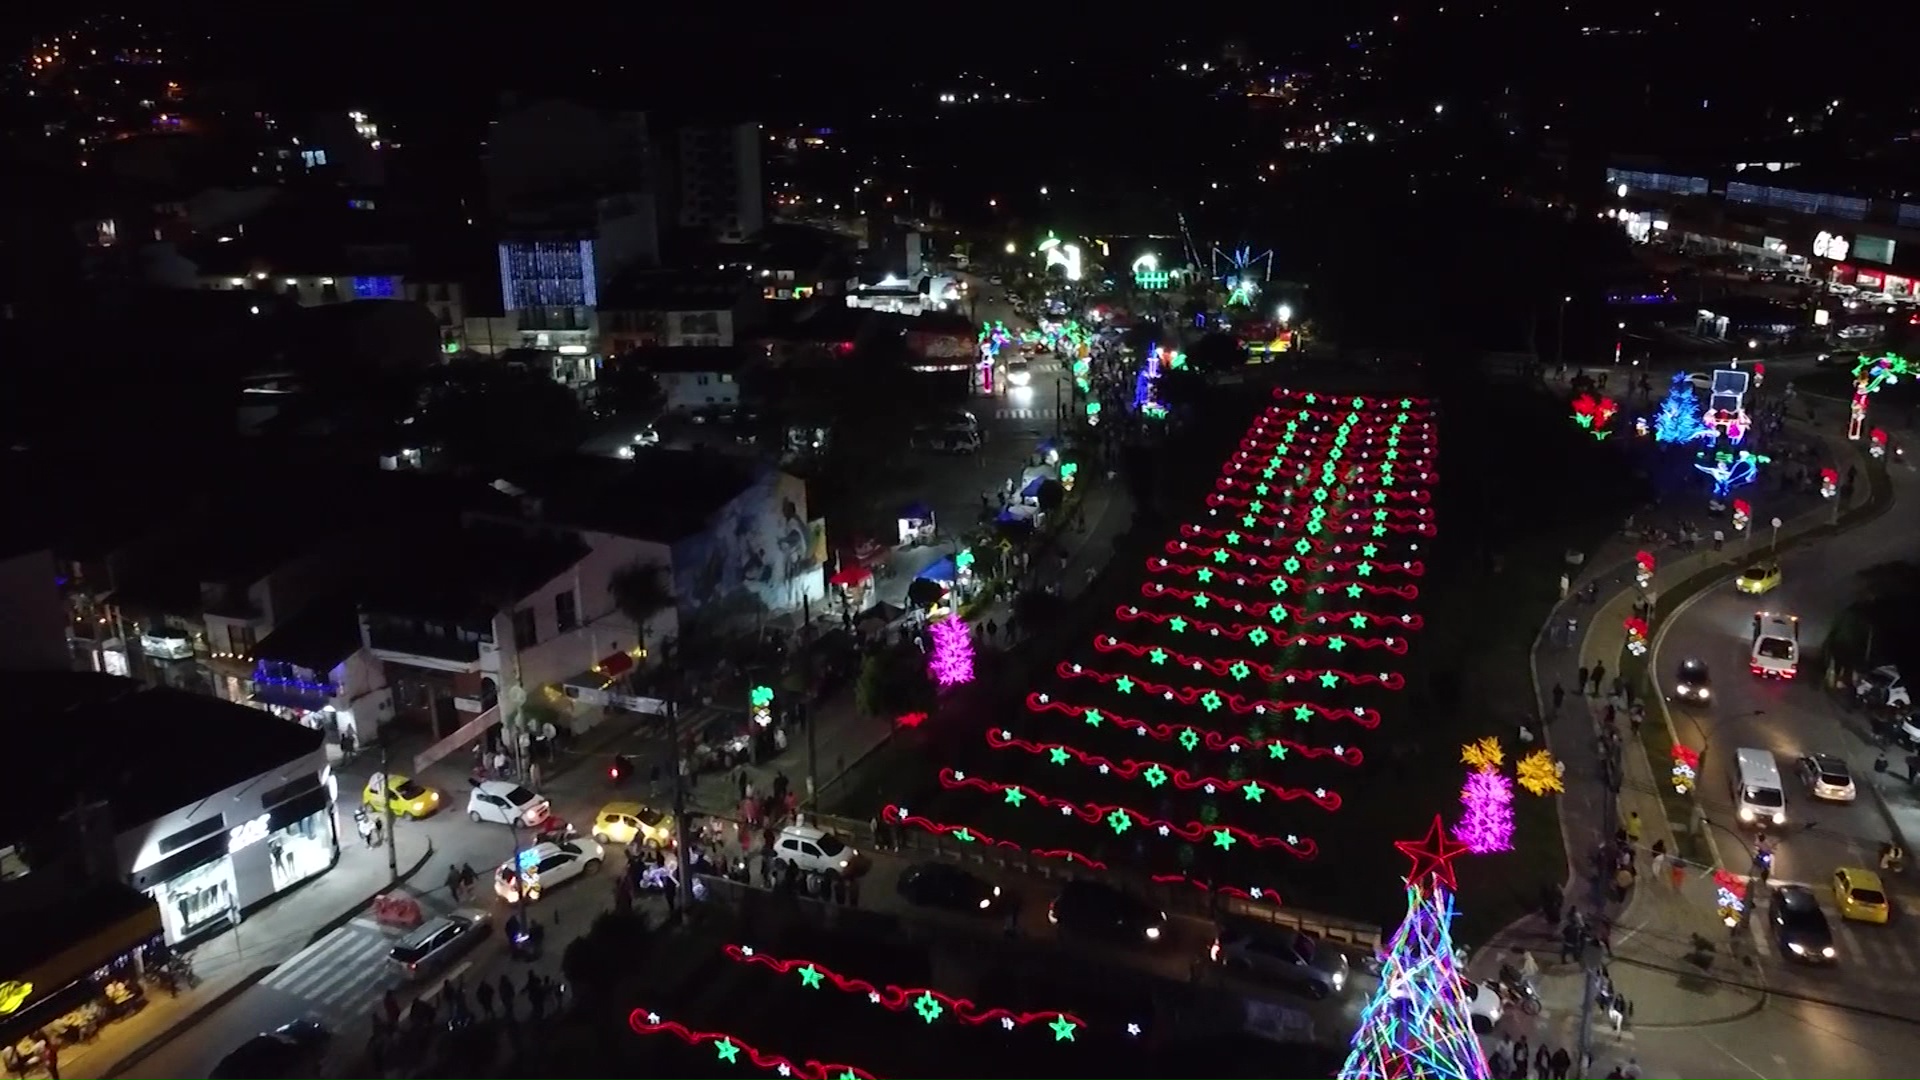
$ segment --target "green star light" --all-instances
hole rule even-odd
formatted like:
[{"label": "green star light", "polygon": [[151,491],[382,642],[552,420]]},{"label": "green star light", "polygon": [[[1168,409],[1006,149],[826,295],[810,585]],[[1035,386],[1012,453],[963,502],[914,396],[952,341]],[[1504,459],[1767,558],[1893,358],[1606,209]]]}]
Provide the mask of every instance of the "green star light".
[{"label": "green star light", "polygon": [[1285,760],[1287,756],[1288,751],[1285,745],[1277,740],[1268,744],[1268,751],[1271,760]]},{"label": "green star light", "polygon": [[1209,690],[1200,698],[1200,702],[1208,713],[1218,710],[1223,704],[1222,700],[1216,692]]},{"label": "green star light", "polygon": [[1059,747],[1053,747],[1049,749],[1052,764],[1064,766],[1068,761],[1069,755],[1066,749]]},{"label": "green star light", "polygon": [[1104,718],[1100,711],[1096,708],[1087,708],[1083,715],[1085,722],[1090,726],[1097,727],[1103,722]]},{"label": "green star light", "polygon": [[814,966],[810,964],[797,971],[805,987],[813,989],[822,989],[823,974]]},{"label": "green star light", "polygon": [[1177,738],[1182,747],[1189,752],[1193,752],[1201,741],[1200,736],[1191,728],[1185,728]]},{"label": "green star light", "polygon": [[1151,788],[1157,788],[1167,782],[1168,774],[1158,764],[1154,764],[1144,771],[1141,775]]},{"label": "green star light", "polygon": [[1329,638],[1326,644],[1329,649],[1337,654],[1342,652],[1348,645],[1341,636],[1336,635]]},{"label": "green star light", "polygon": [[1148,657],[1153,664],[1165,664],[1167,660],[1168,655],[1163,648],[1156,647],[1149,652]]},{"label": "green star light", "polygon": [[1187,622],[1183,617],[1176,616],[1169,620],[1168,625],[1171,630],[1176,633],[1183,633],[1187,627]]},{"label": "green star light", "polygon": [[1265,791],[1256,781],[1248,781],[1242,789],[1245,800],[1253,802],[1261,802]]},{"label": "green star light", "polygon": [[1021,806],[1028,797],[1024,791],[1016,786],[1009,786],[1004,790],[1005,802],[1010,805],[1017,807]]},{"label": "green star light", "polygon": [[[1241,534],[1236,531],[1229,531],[1224,538],[1227,544],[1231,546],[1237,546],[1240,542],[1242,538]],[[1257,503],[1255,508],[1257,512]]]},{"label": "green star light", "polygon": [[1215,830],[1213,846],[1229,852],[1238,839],[1232,832],[1226,829]]},{"label": "green star light", "polygon": [[1236,661],[1229,669],[1230,674],[1237,680],[1244,680],[1250,675],[1250,669],[1244,661]]},{"label": "green star light", "polygon": [[1323,688],[1333,688],[1337,686],[1339,681],[1339,677],[1331,671],[1321,673],[1318,677]]},{"label": "green star light", "polygon": [[1313,711],[1311,707],[1307,705],[1299,705],[1294,708],[1295,720],[1303,722],[1310,721],[1313,715]]},{"label": "green star light", "polygon": [[737,1064],[737,1057],[739,1053],[739,1047],[730,1038],[724,1037],[714,1044],[719,1058],[730,1064]]},{"label": "green star light", "polygon": [[1132,694],[1135,685],[1133,680],[1127,676],[1123,675],[1115,681],[1115,689],[1124,694]]},{"label": "green star light", "polygon": [[1356,599],[1360,597],[1363,591],[1361,586],[1357,584],[1350,584],[1346,589],[1347,597]]},{"label": "green star light", "polygon": [[1364,629],[1368,624],[1368,619],[1366,615],[1362,613],[1355,613],[1349,617],[1349,623],[1355,629]]},{"label": "green star light", "polygon": [[1212,581],[1214,574],[1212,570],[1208,568],[1202,567],[1196,573],[1196,579],[1203,583],[1209,583]]},{"label": "green star light", "polygon": [[1198,608],[1204,609],[1209,606],[1211,601],[1209,596],[1204,593],[1197,593],[1193,598],[1194,605]]},{"label": "green star light", "polygon": [[1074,1033],[1077,1025],[1062,1013],[1048,1025],[1053,1032],[1056,1041],[1074,1041]]},{"label": "green star light", "polygon": [[945,1010],[939,1001],[930,992],[924,992],[915,1000],[914,1009],[927,1024],[932,1024],[942,1015]]},{"label": "green star light", "polygon": [[1257,647],[1262,646],[1269,640],[1270,636],[1264,628],[1256,627],[1248,633],[1248,640]]},{"label": "green star light", "polygon": [[1116,808],[1107,815],[1106,821],[1109,826],[1117,835],[1122,834],[1132,826],[1131,816],[1124,809]]}]

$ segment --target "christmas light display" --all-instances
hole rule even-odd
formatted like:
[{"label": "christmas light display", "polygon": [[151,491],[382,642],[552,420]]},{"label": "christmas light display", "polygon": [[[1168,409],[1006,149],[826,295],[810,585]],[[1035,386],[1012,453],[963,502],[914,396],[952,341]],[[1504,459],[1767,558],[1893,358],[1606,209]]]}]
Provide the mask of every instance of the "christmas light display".
[{"label": "christmas light display", "polygon": [[[1278,849],[1306,860],[1318,854],[1314,840],[1291,834],[1284,837],[1260,835],[1234,825],[1215,825],[1197,821],[1181,823],[1157,817],[1129,806],[1064,800],[1027,787],[976,778],[946,767],[939,772],[939,783],[948,790],[969,789],[1000,797],[1004,805],[1023,809],[1030,801],[1035,807],[1056,812],[1059,816],[1110,829],[1116,837],[1136,828],[1189,842],[1204,843],[1229,852],[1243,842],[1252,850]],[[1249,802],[1261,802],[1266,790],[1258,784],[1240,787]]]},{"label": "christmas light display", "polygon": [[1630,616],[1622,621],[1626,636],[1626,645],[1629,652],[1637,657],[1646,655],[1648,647],[1648,626],[1644,619]]},{"label": "christmas light display", "polygon": [[1722,451],[1714,453],[1709,462],[1696,462],[1694,467],[1709,476],[1714,481],[1713,492],[1714,498],[1725,498],[1733,488],[1751,483],[1756,477],[1759,466],[1770,462],[1770,457],[1743,450],[1735,452]]},{"label": "christmas light display", "polygon": [[1700,408],[1696,393],[1687,374],[1681,373],[1675,375],[1653,421],[1653,435],[1658,443],[1681,444],[1690,442],[1701,436],[1704,429],[1700,419]]},{"label": "christmas light display", "polygon": [[[1240,680],[1256,677],[1261,681],[1333,689],[1343,686],[1376,686],[1395,691],[1405,688],[1404,676],[1396,672],[1352,672],[1336,669],[1281,669],[1262,664],[1256,666],[1243,660],[1204,661],[1195,659],[1190,668],[1196,671],[1211,671]],[[1062,661],[1055,670],[1062,680],[1087,679],[1106,684],[1122,694],[1140,694],[1156,696],[1183,704],[1199,703],[1209,712],[1216,711],[1238,695],[1230,692],[1224,695],[1216,688],[1187,686],[1180,687],[1093,669],[1081,664]],[[1263,705],[1270,710],[1292,708],[1296,703],[1255,699],[1255,705]],[[1134,656],[1150,656],[1152,649],[1138,648]],[[1250,707],[1239,711],[1255,711]]]},{"label": "christmas light display", "polygon": [[[1018,738],[1005,728],[987,731],[985,740],[994,750],[1017,750],[1036,756],[1045,756],[1052,765],[1064,766],[1071,762],[1122,781],[1142,781],[1155,790],[1171,783],[1173,790],[1202,792],[1208,795],[1225,792],[1241,792],[1249,801],[1260,802],[1269,794],[1282,801],[1309,800],[1328,810],[1337,810],[1341,804],[1340,796],[1322,787],[1311,790],[1284,786],[1251,778],[1227,779],[1196,773],[1175,764],[1129,758],[1118,761],[1065,744],[1041,743]],[[1295,752],[1306,758],[1329,758],[1348,765],[1357,765],[1361,757],[1357,749],[1342,748],[1345,752],[1337,755],[1327,748],[1310,747],[1284,740],[1266,740],[1265,753],[1249,755],[1257,760],[1285,761]]]},{"label": "christmas light display", "polygon": [[1470,772],[1461,791],[1463,816],[1453,829],[1453,834],[1472,854],[1488,854],[1511,850],[1514,830],[1512,782],[1494,766],[1485,766]]},{"label": "christmas light display", "polygon": [[948,687],[971,682],[974,677],[974,663],[970,627],[957,613],[951,613],[931,625],[933,645],[929,658],[929,671],[938,685]]},{"label": "christmas light display", "polygon": [[919,728],[929,717],[927,713],[921,712],[910,712],[898,716],[895,720],[895,725],[900,728],[907,729]]},{"label": "christmas light display", "polygon": [[1854,388],[1850,404],[1848,438],[1854,440],[1860,439],[1865,423],[1870,397],[1887,385],[1897,382],[1899,378],[1912,373],[1907,360],[1893,353],[1877,357],[1861,356],[1853,369]]},{"label": "christmas light display", "polygon": [[1618,411],[1618,405],[1611,398],[1601,397],[1597,398],[1589,394],[1582,394],[1572,402],[1574,423],[1598,440],[1603,440],[1610,435],[1609,425]]},{"label": "christmas light display", "polygon": [[1635,578],[1637,587],[1643,590],[1650,587],[1655,576],[1657,561],[1655,556],[1650,552],[1644,550],[1637,552],[1635,558]]},{"label": "christmas light display", "polygon": [[750,713],[752,720],[758,727],[767,728],[774,722],[773,710],[774,692],[770,686],[758,685],[750,690]]},{"label": "christmas light display", "polygon": [[849,1065],[811,1060],[801,1062],[759,1050],[745,1041],[721,1032],[698,1031],[677,1022],[665,1020],[659,1013],[636,1007],[629,1015],[629,1028],[639,1035],[667,1034],[690,1046],[711,1046],[719,1063],[740,1066],[742,1056],[753,1066],[782,1077],[798,1080],[874,1080],[872,1073]]},{"label": "christmas light display", "polygon": [[[864,997],[872,1004],[895,1014],[910,1014],[929,1025],[950,1020],[971,1027],[992,1027],[1002,1030],[1043,1029],[1050,1042],[1074,1042],[1077,1034],[1093,1029],[1087,1021],[1068,1011],[1023,1011],[978,1005],[969,999],[951,996],[935,989],[882,984],[843,975],[814,960],[774,958],[747,946],[728,945],[723,952],[733,962],[763,967],[781,976],[794,976],[801,990],[828,990]],[[1145,1027],[1137,1020],[1112,1033],[1140,1038]]]},{"label": "christmas light display", "polygon": [[1746,533],[1751,523],[1752,516],[1750,504],[1746,500],[1735,498],[1731,504],[1731,524],[1735,533]]},{"label": "christmas light display", "polygon": [[1889,437],[1884,429],[1875,428],[1869,433],[1870,451],[1871,457],[1877,460],[1885,457],[1889,443]]},{"label": "christmas light display", "polygon": [[[994,837],[967,826],[937,822],[909,812],[906,808],[890,804],[882,809],[879,817],[889,824],[916,829],[963,844],[974,844],[1043,859],[1061,861],[1099,871],[1112,870],[1108,863],[1072,849],[1062,848],[1047,849],[1027,848],[1013,841]],[[1261,886],[1244,887],[1228,884],[1218,884],[1184,874],[1152,873],[1148,879],[1156,884],[1185,884],[1204,892],[1246,900],[1279,904],[1280,894],[1271,887]]]},{"label": "christmas light display", "polygon": [[1489,768],[1498,769],[1504,763],[1504,751],[1498,739],[1490,736],[1464,745],[1462,749],[1462,761],[1472,770]]},{"label": "christmas light display", "polygon": [[1716,907],[1724,925],[1731,929],[1737,927],[1746,913],[1749,886],[1746,878],[1723,869],[1714,869],[1713,878],[1716,889]]},{"label": "christmas light display", "polygon": [[1700,762],[1699,752],[1684,744],[1676,743],[1672,747],[1671,756],[1672,760],[1671,781],[1677,793],[1685,795],[1692,791],[1697,779]]},{"label": "christmas light display", "polygon": [[1839,487],[1839,474],[1835,468],[1821,468],[1819,493],[1823,499],[1830,499],[1836,497]]},{"label": "christmas light display", "polygon": [[1416,1077],[1447,1080],[1482,1080],[1491,1076],[1486,1056],[1473,1030],[1468,998],[1475,986],[1456,965],[1451,935],[1453,875],[1450,860],[1464,849],[1448,839],[1442,822],[1437,817],[1426,841],[1396,844],[1415,861],[1407,886],[1408,912],[1384,950],[1380,986],[1366,1005],[1348,1057],[1338,1075],[1345,1080],[1411,1080]]},{"label": "christmas light display", "polygon": [[1565,791],[1559,765],[1548,750],[1537,750],[1523,756],[1515,764],[1515,778],[1520,785],[1535,796],[1544,796],[1550,793]]},{"label": "christmas light display", "polygon": [[[1350,765],[1359,764],[1362,759],[1359,749],[1339,745],[1331,747],[1309,747],[1284,739],[1257,739],[1242,735],[1234,735],[1186,724],[1152,723],[1117,713],[1054,700],[1047,693],[1032,693],[1026,699],[1028,710],[1037,713],[1053,712],[1093,727],[1104,725],[1164,743],[1175,743],[1191,754],[1203,748],[1211,752],[1264,754],[1278,760],[1295,751],[1307,757],[1330,756]],[[1316,714],[1310,706],[1299,706],[1288,716],[1276,717],[1305,723],[1316,719]]]}]

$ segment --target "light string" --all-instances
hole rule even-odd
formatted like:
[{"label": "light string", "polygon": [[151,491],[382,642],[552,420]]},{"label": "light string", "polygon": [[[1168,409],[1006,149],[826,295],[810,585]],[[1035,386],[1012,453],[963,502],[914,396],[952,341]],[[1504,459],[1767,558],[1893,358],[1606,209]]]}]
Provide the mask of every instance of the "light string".
[{"label": "light string", "polygon": [[[1161,742],[1178,743],[1190,753],[1203,746],[1210,751],[1232,753],[1262,750],[1272,759],[1281,760],[1296,750],[1309,758],[1329,756],[1351,765],[1358,765],[1362,759],[1359,749],[1337,745],[1329,749],[1304,747],[1287,740],[1231,735],[1193,725],[1145,721],[1101,709],[1054,701],[1050,694],[1036,692],[1028,695],[1026,702],[1029,711],[1037,714],[1049,712],[1061,714],[1095,727],[1103,723]],[[1312,706],[1300,706],[1295,709],[1293,719],[1301,723],[1313,720]]]},{"label": "light string", "polygon": [[[993,750],[1018,750],[1035,756],[1046,755],[1052,764],[1064,767],[1069,761],[1124,781],[1144,780],[1153,789],[1168,784],[1181,791],[1200,791],[1209,795],[1221,791],[1237,791],[1254,785],[1284,801],[1308,800],[1331,812],[1341,806],[1341,796],[1324,788],[1309,789],[1282,786],[1254,779],[1226,779],[1195,773],[1175,764],[1128,758],[1118,761],[1065,744],[1045,743],[1018,738],[1006,729],[993,729],[986,733],[986,742]],[[1317,748],[1311,751],[1301,748],[1302,755],[1334,757],[1331,753]],[[1289,749],[1283,745],[1282,752],[1273,760],[1284,760]]]},{"label": "light string", "polygon": [[695,1030],[679,1022],[666,1020],[657,1012],[635,1007],[629,1014],[629,1028],[639,1035],[668,1034],[691,1046],[707,1045],[714,1048],[719,1062],[730,1065],[740,1064],[739,1059],[743,1054],[752,1065],[785,1078],[804,1080],[875,1080],[873,1073],[849,1065],[811,1060],[798,1062],[783,1056],[766,1052],[726,1033]]},{"label": "light string", "polygon": [[[1003,805],[1021,807],[1029,800],[1064,817],[1075,818],[1087,825],[1103,824],[1119,837],[1137,827],[1165,838],[1176,838],[1190,843],[1209,842],[1214,847],[1229,852],[1243,841],[1254,849],[1277,848],[1304,860],[1317,856],[1317,843],[1292,833],[1284,837],[1264,835],[1231,824],[1194,821],[1180,823],[1122,804],[1109,804],[1062,799],[1026,786],[981,779],[950,768],[942,768],[937,776],[941,785],[948,790],[972,790],[1003,797]],[[1265,789],[1257,787],[1246,789],[1250,794],[1263,795]]]}]

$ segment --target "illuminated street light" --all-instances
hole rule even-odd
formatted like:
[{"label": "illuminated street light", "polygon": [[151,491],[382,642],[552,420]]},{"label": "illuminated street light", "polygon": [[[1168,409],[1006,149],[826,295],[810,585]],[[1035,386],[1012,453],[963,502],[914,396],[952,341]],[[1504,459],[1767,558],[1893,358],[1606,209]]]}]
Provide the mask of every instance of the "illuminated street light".
[{"label": "illuminated street light", "polygon": [[1017,246],[1014,242],[1010,241],[1004,245],[1004,250],[1007,255],[1013,255],[1017,253]]},{"label": "illuminated street light", "polygon": [[1293,312],[1290,305],[1282,303],[1277,310],[1277,318],[1280,323],[1284,325],[1290,322]]}]

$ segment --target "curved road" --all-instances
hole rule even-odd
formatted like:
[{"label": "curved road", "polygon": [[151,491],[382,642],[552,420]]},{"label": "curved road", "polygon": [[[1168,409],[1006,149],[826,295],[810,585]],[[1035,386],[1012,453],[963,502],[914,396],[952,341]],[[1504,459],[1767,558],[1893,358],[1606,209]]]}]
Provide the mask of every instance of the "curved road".
[{"label": "curved road", "polygon": [[[1817,651],[1839,613],[1860,594],[1859,570],[1910,556],[1920,520],[1920,479],[1909,466],[1890,470],[1896,502],[1878,521],[1786,554],[1782,585],[1761,598],[1738,593],[1730,579],[1684,605],[1661,635],[1651,661],[1675,729],[1685,740],[1705,746],[1699,788],[1722,866],[1742,873],[1750,867],[1754,832],[1736,822],[1730,792],[1737,748],[1770,749],[1780,764],[1787,795],[1787,827],[1769,834],[1776,847],[1773,880],[1808,883],[1826,896],[1833,871],[1841,866],[1875,866],[1878,845],[1890,837],[1889,811],[1873,781],[1874,750],[1834,696],[1821,688],[1825,660],[1816,656],[1794,681],[1763,680],[1747,672],[1753,614],[1762,609],[1799,615],[1803,648]],[[1835,969],[1812,969],[1781,963],[1764,925],[1767,908],[1763,899],[1752,922],[1771,985],[1787,994],[1911,1015],[1920,1021],[1920,1008],[1905,1004],[1920,973],[1920,906],[1895,885],[1896,917],[1886,926],[1841,922],[1829,896],[1824,902],[1840,955]],[[1796,773],[1797,758],[1815,752],[1838,754],[1852,765],[1859,797],[1852,803],[1816,802]],[[1689,656],[1706,661],[1712,673],[1714,701],[1708,706],[1682,704],[1670,696],[1675,669]]]}]

